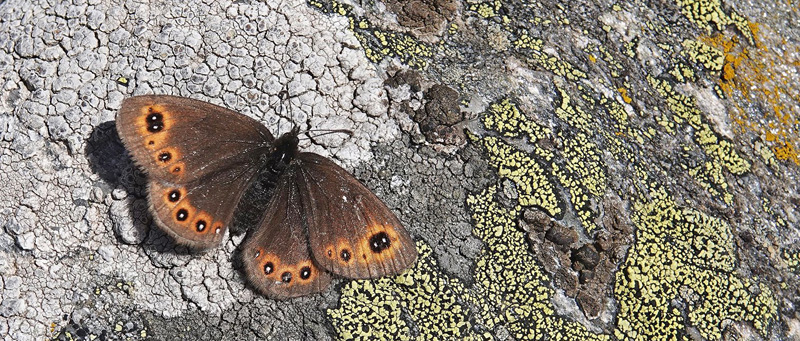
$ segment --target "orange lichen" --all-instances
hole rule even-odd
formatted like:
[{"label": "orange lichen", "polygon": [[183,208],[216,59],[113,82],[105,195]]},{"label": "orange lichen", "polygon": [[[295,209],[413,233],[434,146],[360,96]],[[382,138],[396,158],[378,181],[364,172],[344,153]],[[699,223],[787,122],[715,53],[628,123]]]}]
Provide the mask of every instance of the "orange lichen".
[{"label": "orange lichen", "polygon": [[625,103],[629,104],[632,102],[632,98],[628,96],[628,91],[626,88],[622,87],[621,87],[617,89],[620,94],[622,98]]},{"label": "orange lichen", "polygon": [[[797,148],[800,138],[800,130],[798,125],[800,114],[800,96],[795,89],[798,80],[795,72],[787,72],[786,68],[799,65],[800,61],[792,60],[800,52],[800,48],[787,43],[783,38],[757,40],[754,46],[744,45],[734,36],[730,36],[725,33],[720,33],[700,39],[707,44],[722,50],[725,56],[725,62],[718,84],[725,96],[733,100],[734,110],[731,110],[731,118],[742,130],[756,132],[769,145],[779,160],[792,162],[800,166]],[[750,27],[756,38],[760,26],[751,23]],[[765,107],[756,109],[748,106],[752,103],[765,103]],[[769,34],[764,37],[780,36],[776,34]]]}]

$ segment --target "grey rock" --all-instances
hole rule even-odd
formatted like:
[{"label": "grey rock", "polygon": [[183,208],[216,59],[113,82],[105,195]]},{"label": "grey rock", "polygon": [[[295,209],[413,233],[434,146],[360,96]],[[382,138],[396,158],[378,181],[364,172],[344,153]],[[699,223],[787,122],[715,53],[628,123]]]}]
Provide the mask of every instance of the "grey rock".
[{"label": "grey rock", "polygon": [[16,126],[18,123],[17,119],[13,116],[9,114],[0,114],[0,140],[7,141],[11,141],[15,135],[16,130]]},{"label": "grey rock", "polygon": [[54,79],[52,89],[55,93],[64,89],[75,89],[79,88],[81,84],[79,75],[75,73],[67,73],[69,74],[64,74]]},{"label": "grey rock", "polygon": [[5,317],[9,317],[19,315],[24,312],[27,307],[24,299],[4,299],[0,304],[0,316]]},{"label": "grey rock", "polygon": [[103,23],[105,19],[105,13],[99,10],[92,8],[87,11],[86,18],[87,26],[92,29],[95,30],[99,29]]},{"label": "grey rock", "polygon": [[14,51],[21,57],[26,58],[30,58],[35,57],[43,51],[44,47],[44,43],[39,38],[29,37],[19,38],[15,43]]},{"label": "grey rock", "polygon": [[16,241],[19,247],[23,250],[29,251],[34,249],[36,236],[33,232],[26,232],[16,237]]},{"label": "grey rock", "polygon": [[53,139],[59,140],[63,140],[72,132],[64,117],[60,116],[57,116],[48,118],[47,123],[48,131],[50,135]]},{"label": "grey rock", "polygon": [[121,45],[123,46],[129,44],[129,40],[132,37],[129,31],[123,28],[119,28],[109,33],[109,41],[114,44]]},{"label": "grey rock", "polygon": [[304,73],[300,73],[295,75],[291,82],[289,82],[287,91],[288,89],[289,96],[297,96],[310,90],[311,89],[315,88],[316,84],[314,80],[311,75]]},{"label": "grey rock", "polygon": [[98,249],[98,253],[102,258],[105,261],[110,262],[115,260],[116,254],[116,248],[110,245],[103,245]]},{"label": "grey rock", "polygon": [[142,243],[145,239],[149,231],[149,228],[143,228],[147,225],[143,225],[131,218],[129,210],[129,200],[117,200],[112,203],[109,209],[109,213],[112,221],[115,234],[119,237],[122,242],[126,244],[137,245]]},{"label": "grey rock", "polygon": [[124,199],[128,196],[128,192],[121,188],[116,188],[112,191],[111,192],[111,197],[115,199],[113,200],[120,200]]},{"label": "grey rock", "polygon": [[382,81],[373,78],[358,87],[355,98],[353,100],[353,104],[357,107],[362,110],[368,115],[372,117],[377,117],[386,114],[386,105],[388,102],[388,98],[386,92],[382,86]]}]

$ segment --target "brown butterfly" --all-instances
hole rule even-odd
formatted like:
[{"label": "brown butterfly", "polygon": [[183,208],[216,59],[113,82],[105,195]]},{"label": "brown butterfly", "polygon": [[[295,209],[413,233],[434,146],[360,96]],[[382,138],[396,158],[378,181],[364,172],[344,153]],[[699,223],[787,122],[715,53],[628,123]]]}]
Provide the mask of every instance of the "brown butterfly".
[{"label": "brown butterfly", "polygon": [[266,211],[257,227],[252,231],[241,250],[245,273],[252,285],[270,298],[288,298],[324,291],[330,283],[332,274],[355,279],[375,278],[399,273],[414,263],[418,254],[413,242],[400,222],[384,203],[350,174],[330,160],[317,154],[298,151],[298,128],[275,139],[268,129],[252,118],[212,104],[187,98],[162,95],[130,97],[124,100],[116,120],[116,126],[122,141],[136,162],[148,175],[148,200],[155,222],[179,244],[201,249],[217,246],[232,220],[236,208],[243,195],[260,172],[267,172],[267,188],[272,188]]}]

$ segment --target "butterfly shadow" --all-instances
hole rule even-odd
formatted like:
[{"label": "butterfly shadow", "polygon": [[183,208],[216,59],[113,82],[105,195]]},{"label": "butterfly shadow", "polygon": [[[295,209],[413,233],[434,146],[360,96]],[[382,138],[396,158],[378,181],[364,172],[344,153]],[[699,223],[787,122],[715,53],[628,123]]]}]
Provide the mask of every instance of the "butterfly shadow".
[{"label": "butterfly shadow", "polygon": [[[147,177],[135,164],[122,143],[113,120],[99,124],[91,133],[84,151],[92,171],[99,176],[102,182],[96,185],[107,193],[111,192],[112,201],[127,201],[127,217],[115,217],[114,207],[115,203],[111,203],[111,216],[114,224],[114,234],[120,244],[141,245],[146,248],[148,252],[169,253],[177,255],[195,254],[197,251],[177,244],[165,233],[158,228],[154,228],[147,204]],[[127,226],[123,229],[118,226],[127,224],[120,221],[130,219],[132,226]],[[125,192],[125,197],[117,198],[119,189]]]}]

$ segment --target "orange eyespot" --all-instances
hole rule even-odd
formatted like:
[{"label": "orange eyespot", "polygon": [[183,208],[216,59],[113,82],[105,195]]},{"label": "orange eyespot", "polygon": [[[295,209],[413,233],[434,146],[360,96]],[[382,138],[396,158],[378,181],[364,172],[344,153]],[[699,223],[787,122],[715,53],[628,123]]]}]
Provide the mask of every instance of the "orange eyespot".
[{"label": "orange eyespot", "polygon": [[155,159],[157,164],[163,165],[167,165],[171,164],[180,159],[181,155],[176,148],[168,147],[160,150],[154,153]]},{"label": "orange eyespot", "polygon": [[165,191],[165,202],[171,203],[173,204],[178,202],[184,197],[185,193],[185,189],[181,188],[172,188],[174,189],[169,189]]}]

